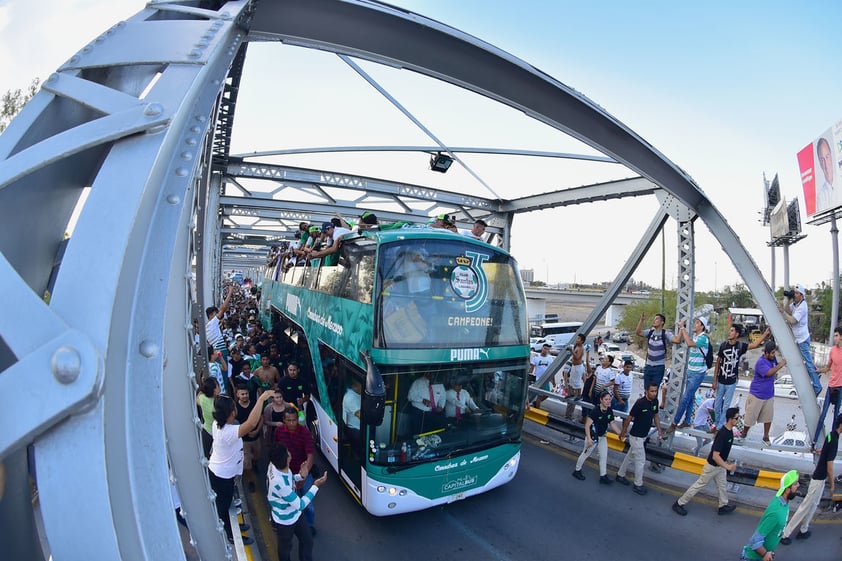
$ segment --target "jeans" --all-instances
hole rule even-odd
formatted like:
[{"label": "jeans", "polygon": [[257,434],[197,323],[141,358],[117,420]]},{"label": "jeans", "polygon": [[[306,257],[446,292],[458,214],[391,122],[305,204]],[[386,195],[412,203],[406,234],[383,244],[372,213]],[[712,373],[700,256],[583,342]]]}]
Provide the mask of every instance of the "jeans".
[{"label": "jeans", "polygon": [[[312,500],[305,509],[304,514],[308,527],[314,527],[315,516],[314,505]],[[307,478],[306,478],[302,487],[296,491],[299,496],[303,496],[310,488],[313,485],[314,481],[312,474],[308,474]]]},{"label": "jeans", "polygon": [[618,399],[615,397],[612,398],[611,408],[617,411],[628,412],[630,396],[626,396],[622,398],[624,403],[620,406]]},{"label": "jeans", "polygon": [[828,387],[825,397],[822,409],[817,425],[813,440],[814,444],[818,444],[817,441],[824,426],[824,422],[832,400],[833,401],[834,409],[834,414],[832,420],[832,424],[831,431],[835,428],[835,421],[838,417],[840,412],[840,403],[842,400],[842,388],[836,387]]},{"label": "jeans", "polygon": [[673,421],[676,425],[680,423],[682,416],[686,416],[685,421],[688,424],[692,424],[692,416],[693,406],[695,402],[695,394],[705,377],[706,371],[688,371],[686,388]]},{"label": "jeans", "polygon": [[644,370],[644,384],[643,386],[644,394],[651,381],[660,386],[664,376],[665,370],[665,365],[654,366],[650,365],[645,365]]},{"label": "jeans", "polygon": [[797,344],[799,348],[809,376],[810,376],[811,380],[816,396],[820,394],[822,388],[819,376],[817,372],[814,364],[810,347],[810,343],[811,339],[809,337],[803,342]]},{"label": "jeans", "polygon": [[715,423],[717,429],[721,429],[725,421],[725,411],[729,408],[732,401],[737,383],[732,384],[726,384],[718,383],[715,396],[714,415]]}]

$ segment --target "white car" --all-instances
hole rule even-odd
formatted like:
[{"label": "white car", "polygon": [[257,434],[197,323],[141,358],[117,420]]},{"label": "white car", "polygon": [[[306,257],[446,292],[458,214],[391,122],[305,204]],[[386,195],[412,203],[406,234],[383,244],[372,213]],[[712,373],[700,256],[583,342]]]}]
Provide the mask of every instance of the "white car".
[{"label": "white car", "polygon": [[532,351],[540,353],[544,344],[548,344],[552,346],[554,342],[554,338],[551,336],[544,338],[537,338],[535,341],[531,343],[531,347]]},{"label": "white car", "polygon": [[797,399],[797,392],[792,382],[792,379],[790,375],[782,375],[776,379],[774,386],[774,395],[777,397],[782,397],[786,398]]}]

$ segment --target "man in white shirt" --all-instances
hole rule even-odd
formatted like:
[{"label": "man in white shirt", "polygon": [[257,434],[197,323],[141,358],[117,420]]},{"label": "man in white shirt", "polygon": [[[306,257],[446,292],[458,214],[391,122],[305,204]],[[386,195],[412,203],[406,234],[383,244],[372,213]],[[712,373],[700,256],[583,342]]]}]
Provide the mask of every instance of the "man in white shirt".
[{"label": "man in white shirt", "polygon": [[808,305],[805,298],[806,290],[803,285],[798,284],[793,289],[793,298],[788,300],[788,314],[779,303],[778,307],[785,319],[790,325],[812,383],[816,396],[820,393],[822,388],[820,379],[814,364],[810,347],[811,337],[808,326]]},{"label": "man in white shirt", "polygon": [[352,440],[359,441],[361,437],[361,424],[360,420],[361,414],[361,383],[356,379],[351,382],[351,387],[348,388],[343,398],[342,405],[342,415],[348,437]]},{"label": "man in white shirt", "polygon": [[445,415],[449,418],[455,418],[457,423],[460,421],[462,416],[478,410],[479,408],[467,390],[462,388],[462,382],[454,382],[451,389],[446,392]]},{"label": "man in white shirt", "polygon": [[410,387],[407,397],[411,404],[410,410],[415,420],[413,429],[415,434],[439,428],[442,424],[441,416],[443,412],[446,399],[444,388],[441,384],[432,384],[429,372],[425,372],[414,381]]},{"label": "man in white shirt", "polygon": [[206,309],[206,315],[207,319],[206,326],[206,336],[207,344],[212,347],[217,351],[222,352],[225,359],[228,360],[228,349],[221,331],[220,322],[224,317],[224,315],[228,308],[233,294],[233,285],[230,285],[225,299],[219,307],[211,306]]},{"label": "man in white shirt", "polygon": [[483,219],[479,219],[475,221],[472,229],[470,230],[460,231],[461,235],[474,239],[484,241],[483,236],[487,227],[487,223]]}]

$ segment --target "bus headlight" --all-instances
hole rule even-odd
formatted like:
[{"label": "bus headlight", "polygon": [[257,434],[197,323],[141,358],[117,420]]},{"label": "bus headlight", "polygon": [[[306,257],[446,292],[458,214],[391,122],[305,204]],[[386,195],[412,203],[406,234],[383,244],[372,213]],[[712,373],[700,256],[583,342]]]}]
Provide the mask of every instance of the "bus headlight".
[{"label": "bus headlight", "polygon": [[407,495],[407,490],[405,489],[401,489],[399,492],[399,496],[403,496]]},{"label": "bus headlight", "polygon": [[386,487],[382,485],[380,485],[376,487],[376,491],[379,493],[383,493],[386,491]]},{"label": "bus headlight", "polygon": [[397,493],[397,489],[393,487],[390,487],[388,491],[388,494],[391,496],[395,496]]},{"label": "bus headlight", "polygon": [[516,466],[517,462],[517,458],[513,458],[504,464],[504,470],[507,470]]}]

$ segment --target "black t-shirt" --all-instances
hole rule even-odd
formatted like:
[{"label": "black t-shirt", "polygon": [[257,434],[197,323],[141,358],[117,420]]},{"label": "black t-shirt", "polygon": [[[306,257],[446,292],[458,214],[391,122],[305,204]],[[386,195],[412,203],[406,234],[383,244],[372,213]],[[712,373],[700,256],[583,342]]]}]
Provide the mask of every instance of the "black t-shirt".
[{"label": "black t-shirt", "polygon": [[242,370],[242,366],[246,360],[242,358],[236,361],[233,357],[229,358],[230,371],[231,377],[236,377]]},{"label": "black t-shirt", "polygon": [[827,462],[835,459],[838,449],[838,433],[834,430],[829,433],[829,434],[822,449],[815,469],[812,475],[812,480],[826,480],[828,475],[827,468]]},{"label": "black t-shirt", "polygon": [[718,383],[726,385],[731,385],[737,383],[740,357],[746,354],[748,347],[747,343],[738,341],[731,345],[728,340],[721,342],[718,353],[720,368],[717,378]]},{"label": "black t-shirt", "polygon": [[657,398],[651,401],[645,397],[641,397],[635,403],[628,415],[633,418],[633,422],[632,427],[629,432],[630,436],[641,437],[646,437],[652,425],[654,418],[658,413],[658,403]]},{"label": "black t-shirt", "polygon": [[609,424],[613,419],[613,412],[611,407],[604,411],[603,412],[599,406],[596,406],[588,412],[588,416],[592,419],[591,432],[592,437],[596,436],[601,437],[606,434]]},{"label": "black t-shirt", "polygon": [[723,426],[716,434],[709,454],[707,458],[707,461],[710,465],[719,467],[718,465],[713,459],[713,452],[718,451],[721,459],[727,462],[733,441],[733,430]]},{"label": "black t-shirt", "polygon": [[278,384],[278,388],[281,392],[285,401],[291,403],[297,403],[297,400],[305,395],[310,395],[310,388],[308,383],[302,377],[300,373],[297,378],[293,378],[288,375],[285,375]]},{"label": "black t-shirt", "polygon": [[[255,401],[251,400],[248,407],[242,407],[238,401],[235,402],[237,410],[236,419],[241,424],[245,422],[248,418],[255,405]],[[260,436],[251,437],[247,435],[243,436],[243,440],[249,442],[257,440]]]}]

